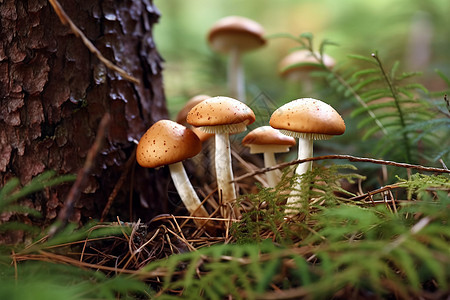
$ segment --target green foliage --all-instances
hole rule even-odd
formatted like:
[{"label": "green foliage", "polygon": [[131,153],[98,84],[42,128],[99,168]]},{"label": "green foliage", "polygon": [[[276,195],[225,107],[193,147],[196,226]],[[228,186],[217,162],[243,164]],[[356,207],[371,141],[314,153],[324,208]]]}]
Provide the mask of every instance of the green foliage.
[{"label": "green foliage", "polygon": [[[78,267],[44,261],[37,262],[29,261],[13,264],[9,256],[13,252],[19,251],[22,256],[50,249],[58,245],[66,245],[88,239],[111,236],[125,233],[129,234],[129,229],[121,227],[99,226],[93,222],[81,228],[77,228],[74,224],[68,226],[51,239],[33,243],[29,245],[3,245],[0,254],[0,299],[16,299],[20,300],[33,299],[115,299],[119,294],[124,298],[133,298],[137,295],[148,295],[148,287],[143,283],[129,276],[109,276],[104,273],[88,270]],[[75,180],[75,175],[58,176],[52,171],[48,171],[37,176],[25,186],[20,187],[18,179],[14,178],[7,182],[0,191],[0,214],[5,212],[38,216],[40,213],[14,203],[23,197],[28,196],[45,188]],[[19,222],[7,222],[0,225],[0,231],[10,231],[25,230],[34,234],[40,233],[41,229],[31,225],[26,225]],[[37,240],[42,240],[40,236]]]},{"label": "green foliage", "polygon": [[292,189],[293,183],[301,178],[301,186],[298,192],[298,201],[302,203],[310,203],[297,209],[300,214],[309,214],[315,212],[321,205],[334,206],[342,202],[346,202],[345,196],[355,196],[341,187],[341,183],[345,181],[351,183],[364,177],[358,174],[338,172],[339,170],[352,171],[356,169],[353,165],[332,165],[328,167],[318,166],[311,171],[301,175],[296,175],[292,176],[292,168],[287,168],[284,170],[283,177],[279,184],[274,188],[260,188],[259,192],[255,194],[245,195],[242,201],[250,202],[252,209],[243,215],[241,222],[233,224],[232,233],[238,243],[245,243],[259,241],[269,238],[278,243],[285,244],[290,244],[294,241],[302,238],[311,232],[308,226],[304,222],[292,223],[286,222],[286,218],[285,211],[286,207],[284,204],[289,196]]},{"label": "green foliage", "polygon": [[[19,189],[20,182],[17,178],[13,178],[6,183],[0,190],[0,212],[14,212],[18,207],[10,205],[19,199],[48,187],[75,180],[75,175],[54,176],[56,175],[54,171],[48,171],[39,175],[34,178],[27,184]],[[18,209],[23,211],[23,207]],[[26,211],[29,213],[30,211]]]},{"label": "green foliage", "polygon": [[[351,66],[339,64],[333,69],[325,65],[322,59],[326,47],[335,44],[327,40],[322,41],[316,50],[314,46],[313,35],[305,32],[297,37],[289,34],[278,34],[271,37],[281,37],[293,40],[299,44],[299,48],[309,50],[322,66],[323,71],[315,72],[314,76],[324,78],[329,87],[342,98],[339,102],[351,102],[358,105],[352,109],[351,117],[358,120],[358,129],[365,130],[361,138],[363,143],[371,139],[378,139],[375,146],[371,151],[373,155],[392,160],[414,163],[424,159],[433,162],[441,158],[448,159],[450,152],[450,141],[442,141],[442,136],[448,136],[450,132],[450,114],[448,108],[448,102],[442,101],[448,90],[442,93],[431,93],[421,84],[413,81],[421,74],[417,72],[400,72],[400,62],[395,62],[388,70],[376,51],[369,57],[358,55],[349,55]],[[448,79],[442,72],[437,72],[450,87]],[[431,157],[428,153],[435,153]],[[438,97],[437,101],[432,97]]]},{"label": "green foliage", "polygon": [[[301,176],[301,188],[297,190],[299,203],[305,204],[298,211],[298,218],[288,218],[285,213],[285,203],[298,176],[291,176],[292,170],[286,169],[282,180],[276,188],[259,188],[259,193],[241,196],[241,206],[247,208],[240,221],[232,226],[230,243],[201,248],[190,252],[175,254],[163,259],[146,260],[147,265],[132,275],[119,275],[88,268],[72,258],[71,264],[54,261],[47,257],[33,262],[41,254],[46,253],[70,256],[83,251],[79,245],[91,239],[101,239],[107,244],[110,238],[120,236],[130,237],[131,228],[91,223],[79,228],[73,223],[48,240],[40,228],[16,222],[0,223],[0,233],[13,230],[23,230],[33,233],[34,241],[25,245],[3,245],[0,254],[0,299],[130,299],[135,298],[180,299],[221,299],[290,298],[327,299],[335,297],[360,298],[401,298],[406,299],[448,296],[450,277],[450,209],[450,181],[448,176],[413,174],[407,179],[397,178],[395,197],[381,204],[351,201],[352,194],[342,187],[343,182],[354,183],[364,177],[354,173],[353,165],[334,165],[325,167],[320,166]],[[433,162],[439,159],[446,161],[450,158],[449,140],[441,138],[449,135],[450,123],[450,105],[446,95],[449,91],[431,93],[423,86],[415,82],[418,73],[401,72],[398,61],[388,68],[376,53],[371,57],[351,55],[353,68],[336,67],[328,70],[321,59],[327,47],[335,44],[325,39],[315,50],[313,35],[308,33],[297,36],[283,34],[273,36],[293,39],[302,48],[309,50],[325,67],[314,75],[322,78],[334,92],[353,104],[347,106],[359,129],[365,130],[361,137],[363,142],[375,141],[373,155],[412,162],[422,159]],[[73,180],[75,176],[55,176],[54,171],[40,175],[21,188],[18,179],[11,179],[0,191],[0,213],[24,214],[40,217],[37,211],[16,204],[19,199],[51,186]],[[450,88],[450,80],[441,71],[437,72]],[[126,254],[120,252],[114,260]],[[358,141],[351,145],[356,149]]]},{"label": "green foliage", "polygon": [[[31,194],[42,190],[45,188],[74,180],[76,176],[72,175],[56,176],[55,171],[47,171],[33,178],[29,183],[22,187],[20,187],[20,183],[17,178],[13,178],[6,183],[0,190],[0,213],[6,213],[25,214],[37,217],[41,216],[36,210],[20,205],[15,204],[16,201]],[[21,230],[37,232],[39,231],[32,226],[18,222],[9,222],[7,223],[0,224],[0,232],[8,231],[13,229],[16,230]]]},{"label": "green foliage", "polygon": [[[77,267],[61,264],[38,262],[28,262],[23,264],[19,264],[16,271],[12,267],[0,266],[1,270],[0,279],[3,283],[0,286],[0,299],[23,300],[31,299],[35,300],[60,299],[117,299],[116,297],[120,295],[125,299],[133,299],[137,295],[144,295],[148,289],[145,284],[128,276],[108,276],[101,272],[90,271]],[[17,274],[17,279],[14,279],[14,270]]]},{"label": "green foliage", "polygon": [[[440,117],[441,115],[430,100],[431,94],[423,85],[412,82],[413,78],[421,74],[414,72],[404,72],[398,75],[399,63],[394,63],[391,69],[387,70],[377,53],[373,53],[372,59],[361,56],[352,55],[351,58],[360,61],[361,70],[356,71],[345,79],[334,71],[328,78],[331,86],[334,81],[345,82],[346,89],[343,93],[344,97],[357,99],[361,106],[353,110],[351,117],[359,117],[358,128],[366,130],[362,137],[363,141],[382,135],[374,150],[374,154],[391,159],[415,163],[427,156],[423,154],[438,149],[448,149],[448,143],[443,143],[440,137],[449,133],[449,119]],[[440,157],[445,154],[445,152],[438,156]]]},{"label": "green foliage", "polygon": [[[374,295],[380,298],[395,296],[405,299],[418,298],[424,295],[444,295],[450,288],[450,234],[448,229],[450,217],[450,179],[446,176],[429,176],[415,173],[408,179],[399,179],[394,187],[405,189],[408,200],[386,202],[380,205],[348,201],[353,195],[342,188],[341,183],[345,180],[351,183],[362,178],[351,165],[334,165],[327,167],[320,166],[302,176],[303,185],[299,197],[310,204],[299,213],[307,215],[301,220],[286,218],[283,205],[295,176],[290,176],[292,170],[285,170],[283,179],[275,189],[262,189],[259,193],[242,198],[255,206],[244,214],[241,223],[233,227],[236,243],[214,245],[152,261],[132,275],[115,275],[78,266],[75,259],[69,264],[59,263],[48,258],[35,261],[31,258],[46,253],[58,255],[76,250],[76,244],[87,240],[122,235],[130,236],[131,229],[120,226],[108,226],[92,223],[80,228],[71,225],[50,240],[41,239],[23,248],[14,247],[0,255],[0,299],[129,299],[141,298],[164,299],[222,299],[230,296],[235,299],[288,298],[328,299],[340,294],[350,297]],[[28,195],[37,188],[24,187],[26,193],[13,181],[0,191],[3,200],[17,194]],[[32,183],[43,187],[66,180],[45,175]],[[10,203],[1,205],[4,211],[10,211]]]},{"label": "green foliage", "polygon": [[[395,214],[384,205],[371,207],[339,202],[339,205],[325,206],[311,216],[314,222],[311,229],[301,242],[288,246],[280,246],[267,239],[256,243],[218,245],[179,255],[174,255],[162,260],[151,263],[141,270],[142,275],[156,271],[165,273],[159,299],[179,298],[184,299],[221,299],[230,295],[236,299],[249,299],[289,295],[293,298],[307,297],[313,299],[327,299],[345,290],[350,291],[352,295],[375,295],[382,297],[395,294],[400,298],[409,299],[418,297],[429,288],[429,293],[439,290],[445,293],[450,287],[450,255],[448,222],[450,218],[448,190],[449,179],[444,177],[426,176],[416,176],[411,180],[401,180],[402,184],[417,198],[401,206]],[[445,189],[435,194],[415,194],[420,191],[414,187],[420,181],[427,187],[419,190],[434,188]],[[260,220],[255,220],[252,213],[252,218],[245,217],[247,227],[251,221],[259,224],[254,228],[261,228]]]}]

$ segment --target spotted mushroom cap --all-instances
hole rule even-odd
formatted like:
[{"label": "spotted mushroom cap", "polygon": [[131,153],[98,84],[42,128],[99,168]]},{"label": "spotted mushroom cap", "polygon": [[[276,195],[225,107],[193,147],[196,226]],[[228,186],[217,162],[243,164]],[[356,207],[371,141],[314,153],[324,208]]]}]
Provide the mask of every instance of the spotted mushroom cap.
[{"label": "spotted mushroom cap", "polygon": [[313,139],[328,139],[335,135],[342,135],[345,131],[345,124],[341,116],[329,105],[319,100],[311,98],[301,98],[287,103],[276,110],[272,115],[270,119],[270,125],[275,128],[280,130],[284,134],[292,136]]},{"label": "spotted mushroom cap", "polygon": [[211,98],[211,96],[203,94],[198,95],[194,96],[188,100],[184,106],[179,112],[176,118],[176,122],[183,125],[186,125],[186,118],[188,113],[194,106],[203,101],[209,98]]},{"label": "spotted mushroom cap", "polygon": [[236,48],[240,51],[249,51],[263,46],[266,42],[264,35],[264,28],[258,23],[248,18],[237,16],[228,16],[217,21],[210,30],[208,34],[208,41],[212,49],[220,53],[228,53],[231,49]]},{"label": "spotted mushroom cap", "polygon": [[137,161],[142,167],[155,168],[174,163],[179,162],[196,155],[200,152],[202,147],[199,139],[195,133],[191,130],[182,125],[170,120],[160,120],[150,127],[140,140],[137,147],[136,157]]},{"label": "spotted mushroom cap", "polygon": [[248,125],[255,121],[255,116],[252,110],[242,102],[232,98],[221,96],[217,96],[205,100],[193,107],[188,114],[186,120],[191,125],[197,127],[206,132],[213,133],[236,133],[244,131]]}]

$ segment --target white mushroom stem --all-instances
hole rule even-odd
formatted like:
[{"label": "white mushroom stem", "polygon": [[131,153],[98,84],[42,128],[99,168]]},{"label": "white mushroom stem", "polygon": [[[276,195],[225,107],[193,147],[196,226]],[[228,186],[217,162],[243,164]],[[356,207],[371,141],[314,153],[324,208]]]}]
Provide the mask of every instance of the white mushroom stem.
[{"label": "white mushroom stem", "polygon": [[245,95],[245,84],[244,73],[243,68],[241,62],[241,53],[238,48],[235,47],[230,50],[229,56],[228,67],[228,87],[230,92],[230,96],[237,99],[244,103],[246,102]]},{"label": "white mushroom stem", "polygon": [[[183,166],[182,162],[178,162],[169,165],[170,173],[174,184],[182,201],[189,212],[191,216],[202,217],[209,217],[208,213],[201,203],[191,183]],[[203,220],[195,220],[196,224],[201,226],[206,222]]]},{"label": "white mushroom stem", "polygon": [[[234,178],[232,169],[231,154],[230,142],[228,133],[216,133],[215,136],[216,151],[215,152],[215,165],[217,182],[219,194],[221,197],[222,202],[220,203],[225,206],[224,211],[226,212],[223,217],[229,217],[229,210],[228,208],[231,203],[236,200],[236,191],[235,186],[233,182]],[[235,217],[239,217],[239,212],[236,206],[234,210],[236,215]]]},{"label": "white mushroom stem", "polygon": [[[289,197],[286,204],[287,208],[286,208],[285,212],[287,216],[291,216],[295,215],[302,206],[302,204],[300,201],[298,190],[300,190],[301,186],[301,178],[298,178],[294,183]],[[300,137],[298,143],[298,159],[304,159],[309,158],[313,156],[313,139],[303,138]],[[312,161],[308,162],[305,162],[298,165],[295,172],[299,177],[312,169]]]},{"label": "white mushroom stem", "polygon": [[[279,182],[281,178],[281,171],[277,169],[278,170],[274,170],[267,172],[266,171],[267,182],[268,180],[269,187],[275,187]],[[274,166],[277,164],[274,152],[264,152],[264,164],[266,168]]]}]

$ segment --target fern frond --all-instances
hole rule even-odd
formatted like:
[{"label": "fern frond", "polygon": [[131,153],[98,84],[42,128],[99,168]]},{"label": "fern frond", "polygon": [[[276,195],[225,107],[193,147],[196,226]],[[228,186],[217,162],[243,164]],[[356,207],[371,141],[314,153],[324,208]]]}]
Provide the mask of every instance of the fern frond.
[{"label": "fern frond", "polygon": [[40,191],[47,187],[49,187],[68,182],[75,180],[75,175],[68,175],[56,176],[56,173],[53,171],[47,171],[32,179],[29,183],[19,189],[19,179],[12,179],[1,189],[0,194],[0,212],[11,203],[17,200],[35,192]]},{"label": "fern frond", "polygon": [[350,57],[348,58],[354,59],[365,62],[370,64],[377,65],[377,63],[372,59],[365,56],[353,54],[351,54],[347,56]]}]

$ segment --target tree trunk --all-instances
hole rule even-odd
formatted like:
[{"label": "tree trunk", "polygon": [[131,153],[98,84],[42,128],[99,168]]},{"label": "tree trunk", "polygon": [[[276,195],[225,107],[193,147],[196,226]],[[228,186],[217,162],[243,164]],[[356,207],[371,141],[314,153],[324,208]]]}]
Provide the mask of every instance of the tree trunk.
[{"label": "tree trunk", "polygon": [[[68,27],[62,23],[47,0],[0,0],[0,186],[12,177],[18,177],[23,185],[45,170],[54,170],[61,174],[76,173],[83,165],[88,151],[94,140],[100,120],[107,112],[112,115],[103,146],[97,157],[88,182],[71,216],[71,221],[83,222],[91,218],[99,219],[109,197],[123,172],[128,172],[125,182],[115,198],[106,220],[115,220],[117,215],[123,220],[131,220],[130,207],[133,207],[133,216],[147,220],[162,211],[167,199],[167,187],[168,175],[166,171],[145,170],[134,165],[128,171],[124,164],[132,155],[136,142],[149,126],[158,120],[167,117],[161,72],[161,58],[156,50],[152,35],[152,29],[159,17],[159,13],[151,0],[134,1],[94,0],[60,0],[59,2],[70,18],[105,57],[142,82],[138,85],[125,80],[118,74],[108,69],[98,59]],[[71,185],[67,184],[47,190],[23,201],[41,212],[46,225],[55,220]],[[2,215],[3,222],[11,216]]]}]

